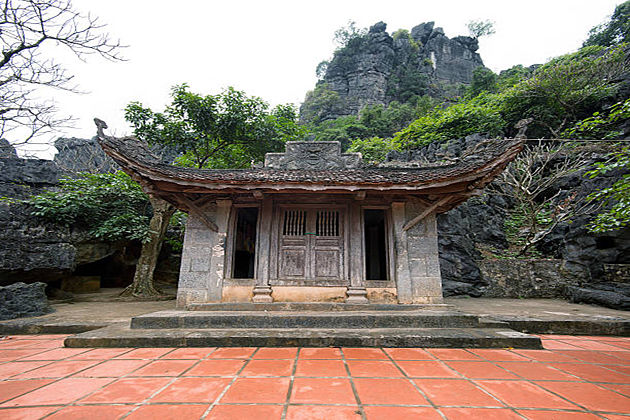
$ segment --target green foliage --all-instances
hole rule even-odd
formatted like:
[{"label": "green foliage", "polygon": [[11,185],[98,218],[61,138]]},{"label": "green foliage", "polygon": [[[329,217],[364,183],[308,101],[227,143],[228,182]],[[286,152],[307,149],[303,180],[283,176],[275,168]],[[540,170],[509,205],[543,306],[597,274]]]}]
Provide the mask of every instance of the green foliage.
[{"label": "green foliage", "polygon": [[467,23],[467,27],[469,31],[471,37],[478,39],[478,38],[495,34],[497,32],[494,28],[494,22],[487,20],[472,20]]},{"label": "green foliage", "polygon": [[[624,174],[621,178],[610,187],[595,192],[589,196],[589,200],[598,202],[605,206],[605,210],[597,215],[593,221],[589,224],[588,229],[592,232],[598,233],[621,229],[630,225],[630,174]],[[619,152],[613,154],[607,162],[596,163],[596,169],[590,171],[585,174],[591,178],[603,175],[614,170],[630,170],[630,147],[627,146],[622,148]]]},{"label": "green foliage", "polygon": [[300,111],[302,121],[306,123],[318,123],[322,121],[323,116],[338,113],[343,113],[343,102],[337,92],[330,89],[328,85],[324,83],[318,83],[314,90],[307,92],[304,102]]},{"label": "green foliage", "polygon": [[165,235],[164,240],[170,247],[174,252],[181,252],[183,249],[183,243],[185,227],[188,215],[182,211],[176,210],[171,217],[169,224],[169,229]]},{"label": "green foliage", "polygon": [[498,106],[493,102],[492,98],[481,95],[475,99],[455,104],[445,108],[437,108],[416,120],[395,135],[394,140],[395,144],[402,149],[417,148],[435,141],[443,141],[455,138],[460,138],[473,133],[486,133],[490,136],[500,135],[506,124],[501,117]]},{"label": "green foliage", "polygon": [[497,77],[497,89],[502,92],[512,87],[518,83],[530,77],[534,71],[521,65],[516,65],[508,69],[500,72],[500,73]]},{"label": "green foliage", "polygon": [[354,41],[366,35],[368,31],[367,28],[358,28],[355,21],[348,21],[347,25],[336,30],[333,39],[340,49],[347,47]]},{"label": "green foliage", "polygon": [[538,137],[558,137],[567,125],[592,114],[594,110],[600,109],[603,103],[614,94],[617,84],[613,82],[629,69],[622,48],[616,48],[604,51],[599,47],[587,47],[577,52],[556,58],[535,70],[533,76],[518,83],[504,93],[503,97],[502,114],[506,120],[512,124],[523,118],[530,117],[534,118],[534,122],[530,130],[532,134]]},{"label": "green foliage", "polygon": [[370,162],[380,162],[384,160],[388,152],[396,149],[392,139],[386,139],[378,137],[372,137],[370,138],[353,140],[351,145],[348,150],[350,152],[360,152],[364,160]]},{"label": "green foliage", "polygon": [[333,120],[328,120],[317,124],[313,124],[309,127],[318,141],[340,141],[344,150],[356,139],[364,139],[372,137],[391,137],[396,131],[400,130],[420,115],[425,113],[434,106],[434,101],[426,95],[426,97],[417,98],[415,105],[392,102],[386,107],[380,104],[365,106],[358,115],[343,116]]},{"label": "green foliage", "polygon": [[400,29],[398,30],[392,34],[392,38],[396,41],[403,39],[407,41],[410,45],[415,53],[419,52],[420,46],[420,44],[414,39],[413,38],[408,30],[404,29]]},{"label": "green foliage", "polygon": [[483,66],[479,66],[473,70],[473,72],[471,84],[468,90],[468,95],[473,98],[483,92],[488,92],[492,93],[497,92],[498,88],[497,81],[498,77],[493,71]]},{"label": "green foliage", "polygon": [[412,103],[420,97],[426,95],[428,88],[428,83],[429,79],[427,74],[419,71],[416,66],[412,58],[408,64],[398,66],[388,80],[387,94],[392,97],[396,98],[399,102],[406,103]]},{"label": "green foliage", "polygon": [[624,133],[619,128],[621,124],[630,119],[630,99],[615,104],[607,110],[602,112],[597,111],[591,116],[577,122],[570,128],[563,132],[562,136],[566,138],[589,139],[616,139],[621,137]]},{"label": "green foliage", "polygon": [[316,68],[316,75],[318,79],[319,80],[323,80],[326,74],[328,67],[330,63],[328,60],[324,60],[319,63]]},{"label": "green foliage", "polygon": [[590,30],[588,39],[584,42],[583,46],[599,46],[608,47],[620,44],[626,42],[630,42],[630,0],[616,6],[613,14],[608,22],[594,27]]},{"label": "green foliage", "polygon": [[111,174],[94,174],[84,173],[75,179],[64,179],[60,181],[59,191],[49,191],[25,201],[32,206],[32,214],[41,218],[48,222],[71,227],[77,227],[87,229],[90,235],[94,238],[112,242],[122,240],[146,240],[148,236],[150,205],[148,199],[138,184],[133,181],[128,175],[122,172]]},{"label": "green foliage", "polygon": [[173,148],[183,154],[178,160],[179,164],[186,166],[222,168],[247,166],[253,160],[263,160],[265,152],[282,150],[285,140],[299,137],[304,133],[297,125],[297,111],[290,105],[279,106],[270,112],[268,105],[261,98],[247,96],[244,92],[229,88],[219,94],[203,96],[189,91],[186,83],[174,87],[171,92],[172,102],[163,112],[155,112],[138,102],[133,102],[125,108],[125,117],[133,126],[135,135],[151,144],[157,144]]}]

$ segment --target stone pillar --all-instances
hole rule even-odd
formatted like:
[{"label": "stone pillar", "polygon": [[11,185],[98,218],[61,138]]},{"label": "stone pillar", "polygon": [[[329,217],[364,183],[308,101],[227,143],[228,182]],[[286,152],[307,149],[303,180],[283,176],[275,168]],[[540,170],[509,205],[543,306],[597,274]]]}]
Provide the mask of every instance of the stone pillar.
[{"label": "stone pillar", "polygon": [[405,202],[392,202],[392,220],[394,239],[394,263],[396,279],[397,296],[399,303],[413,303],[411,288],[411,281],[409,269],[409,264],[407,248],[407,233],[402,229],[406,222],[405,207]]},{"label": "stone pillar", "polygon": [[425,207],[418,202],[410,201],[404,203],[392,203],[392,212],[395,238],[396,278],[399,303],[439,303],[443,302],[442,293],[442,287],[439,263],[437,232],[437,225],[435,213],[431,213],[407,230],[403,231],[403,226],[408,222],[424,211]]},{"label": "stone pillar", "polygon": [[216,204],[212,204],[203,209],[209,220],[213,220],[219,230],[215,232],[190,213],[186,227],[178,287],[177,307],[184,308],[191,303],[197,303],[220,302],[222,298],[222,288],[224,275],[225,253],[225,245],[231,201],[227,200],[218,200]]},{"label": "stone pillar", "polygon": [[360,203],[355,201],[350,205],[349,222],[350,231],[345,233],[350,238],[349,245],[350,247],[349,252],[350,284],[347,289],[347,294],[346,303],[361,304],[368,304],[366,285],[364,271],[364,251],[361,221],[361,207]]},{"label": "stone pillar", "polygon": [[269,267],[271,242],[273,203],[270,197],[266,196],[262,202],[259,229],[257,236],[257,246],[256,251],[258,254],[255,285],[253,291],[252,301],[256,303],[268,303],[273,302],[272,293],[272,289],[269,283]]},{"label": "stone pillar", "polygon": [[[407,231],[407,243],[411,284],[412,303],[443,303],[441,276],[439,262],[438,242],[437,231],[437,223],[435,213],[431,213]],[[420,213],[421,210],[413,212],[409,219]]]}]

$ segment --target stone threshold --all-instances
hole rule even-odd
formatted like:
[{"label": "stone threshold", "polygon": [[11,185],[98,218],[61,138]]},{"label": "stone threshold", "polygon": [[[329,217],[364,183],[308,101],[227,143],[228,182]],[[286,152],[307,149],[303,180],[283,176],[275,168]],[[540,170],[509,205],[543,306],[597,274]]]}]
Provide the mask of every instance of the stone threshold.
[{"label": "stone threshold", "polygon": [[360,304],[329,302],[284,302],[262,303],[240,302],[228,303],[204,303],[190,304],[186,306],[186,310],[193,311],[324,311],[328,312],[349,311],[406,311],[429,310],[454,310],[456,306],[449,304],[373,304]]},{"label": "stone threshold", "polygon": [[241,347],[392,347],[461,348],[506,348],[541,349],[542,345],[539,337],[526,334],[507,329],[485,328],[412,328],[354,329],[184,329],[132,329],[128,326],[116,325],[105,328],[79,334],[66,338],[64,343],[66,347]]}]

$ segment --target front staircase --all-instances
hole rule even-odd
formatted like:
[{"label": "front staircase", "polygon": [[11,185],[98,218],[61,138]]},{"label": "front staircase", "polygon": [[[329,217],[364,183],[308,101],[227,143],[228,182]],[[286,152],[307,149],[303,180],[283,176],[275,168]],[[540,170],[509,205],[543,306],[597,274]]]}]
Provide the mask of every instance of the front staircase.
[{"label": "front staircase", "polygon": [[481,348],[523,348],[538,349],[543,347],[538,337],[511,330],[499,322],[480,322],[478,317],[457,311],[448,305],[358,305],[335,303],[273,303],[269,304],[235,303],[192,305],[188,310],[173,310],[156,312],[132,318],[130,325],[114,325],[68,337],[65,341],[66,347],[227,347],[241,346],[272,347],[458,347]]}]

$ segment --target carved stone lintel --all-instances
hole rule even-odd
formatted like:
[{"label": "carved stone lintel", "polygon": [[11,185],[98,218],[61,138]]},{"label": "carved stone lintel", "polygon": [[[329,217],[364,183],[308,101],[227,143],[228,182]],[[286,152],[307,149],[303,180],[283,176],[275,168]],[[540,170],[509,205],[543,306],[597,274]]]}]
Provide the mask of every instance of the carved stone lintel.
[{"label": "carved stone lintel", "polygon": [[367,298],[367,291],[365,287],[360,287],[348,286],[346,294],[347,294],[346,303],[357,304],[367,304],[370,302]]},{"label": "carved stone lintel", "polygon": [[273,289],[268,285],[256,285],[253,290],[253,294],[252,301],[255,303],[272,303],[273,299],[271,295]]}]

